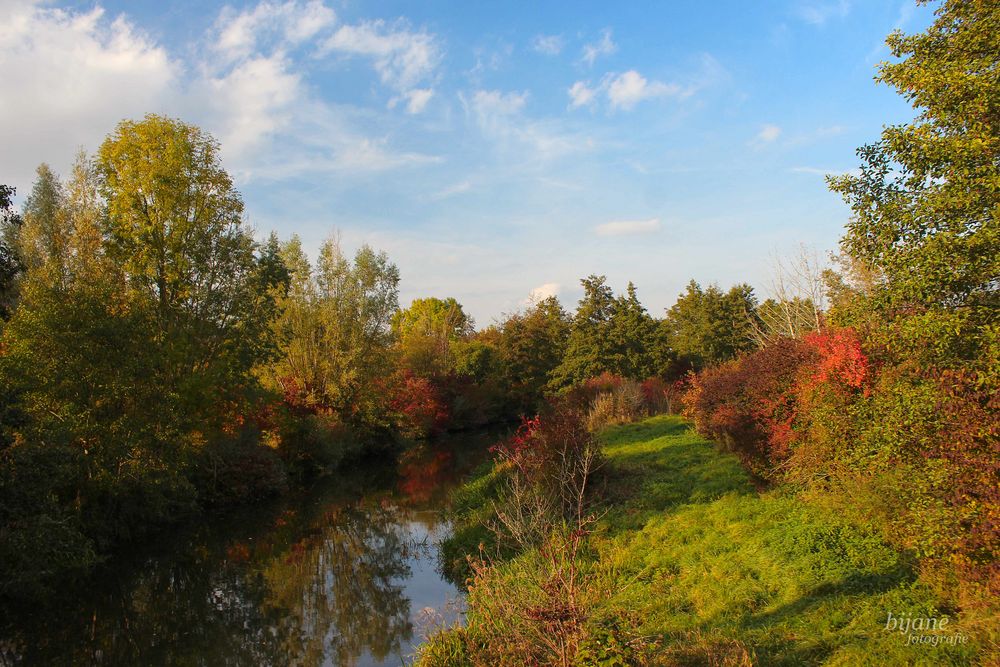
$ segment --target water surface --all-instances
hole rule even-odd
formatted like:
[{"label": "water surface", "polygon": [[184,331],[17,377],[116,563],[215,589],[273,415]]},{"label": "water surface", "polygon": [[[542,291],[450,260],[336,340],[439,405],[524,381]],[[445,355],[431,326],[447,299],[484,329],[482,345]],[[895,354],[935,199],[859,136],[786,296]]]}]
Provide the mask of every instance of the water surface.
[{"label": "water surface", "polygon": [[405,453],[397,465],[363,466],[339,477],[326,479],[285,497],[162,534],[150,543],[118,555],[74,589],[4,621],[0,637],[0,664],[197,665],[404,665],[430,628],[459,619],[462,603],[461,591],[439,573],[438,544],[450,528],[441,513],[449,491],[469,469],[484,458],[486,446],[495,438],[484,434],[425,445]]}]

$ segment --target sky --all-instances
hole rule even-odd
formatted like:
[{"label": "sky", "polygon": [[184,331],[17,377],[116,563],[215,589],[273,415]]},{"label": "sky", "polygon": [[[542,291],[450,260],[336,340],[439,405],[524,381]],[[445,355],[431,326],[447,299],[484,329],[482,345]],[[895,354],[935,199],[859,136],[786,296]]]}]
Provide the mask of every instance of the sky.
[{"label": "sky", "polygon": [[536,298],[554,293],[571,309],[581,294],[580,277],[603,273],[618,292],[632,280],[649,311],[660,317],[691,279],[724,287],[748,281],[764,295],[775,255],[790,255],[802,243],[821,253],[835,250],[850,211],[825,185],[824,175],[856,168],[855,148],[876,139],[884,125],[909,121],[916,113],[899,95],[873,80],[878,62],[890,57],[883,39],[893,28],[917,33],[930,23],[934,6],[917,6],[913,0],[786,0],[689,2],[539,2],[299,0],[225,4],[202,1],[54,2],[0,0],[0,182],[15,185],[22,201],[41,162],[66,175],[77,149],[93,152],[119,121],[159,112],[200,126],[221,142],[223,163],[246,201],[246,219],[260,237],[299,235],[310,252],[335,233],[349,252],[363,244],[385,251],[401,270],[401,304],[422,296],[456,297],[482,326]]}]

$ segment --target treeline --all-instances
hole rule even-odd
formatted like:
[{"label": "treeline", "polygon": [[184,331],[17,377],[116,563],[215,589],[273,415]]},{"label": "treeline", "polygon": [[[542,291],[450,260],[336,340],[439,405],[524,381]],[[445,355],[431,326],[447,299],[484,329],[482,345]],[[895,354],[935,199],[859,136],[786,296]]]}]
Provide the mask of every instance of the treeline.
[{"label": "treeline", "polygon": [[257,240],[244,220],[242,199],[218,159],[218,143],[195,126],[155,115],[121,123],[92,156],[80,154],[65,182],[43,164],[20,213],[12,208],[13,189],[4,185],[0,196],[0,596],[34,595],[60,575],[88,568],[118,544],[211,507],[282,492],[291,478],[328,471],[365,455],[394,449],[404,441],[535,414],[546,396],[595,378],[619,392],[594,418],[606,421],[625,419],[639,391],[650,402],[669,402],[684,371],[724,359],[752,345],[746,333],[757,305],[748,285],[725,292],[692,284],[664,320],[652,317],[642,306],[632,285],[618,296],[599,275],[583,279],[585,295],[572,315],[554,298],[544,299],[479,330],[454,298],[425,298],[399,309],[399,271],[386,255],[364,246],[350,258],[332,238],[311,262],[297,238]]}]

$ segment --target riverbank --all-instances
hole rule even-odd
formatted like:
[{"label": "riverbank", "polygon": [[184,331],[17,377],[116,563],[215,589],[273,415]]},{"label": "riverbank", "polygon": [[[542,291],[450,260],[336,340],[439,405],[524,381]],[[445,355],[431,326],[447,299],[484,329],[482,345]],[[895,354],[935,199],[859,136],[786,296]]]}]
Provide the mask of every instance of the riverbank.
[{"label": "riverbank", "polygon": [[[735,456],[721,452],[676,416],[663,416],[603,431],[606,491],[598,519],[579,554],[578,574],[587,623],[581,651],[598,664],[631,664],[635,661],[673,665],[976,665],[979,651],[970,620],[938,606],[935,593],[917,580],[916,564],[877,536],[783,489],[759,492]],[[467,626],[440,633],[423,649],[422,665],[474,664],[483,635],[499,631],[488,606],[497,604],[471,590]],[[495,560],[487,575],[490,592],[503,591],[510,599],[535,600],[543,566],[536,550]],[[460,518],[450,555],[473,542],[494,484],[492,471],[466,484],[458,493]]]}]

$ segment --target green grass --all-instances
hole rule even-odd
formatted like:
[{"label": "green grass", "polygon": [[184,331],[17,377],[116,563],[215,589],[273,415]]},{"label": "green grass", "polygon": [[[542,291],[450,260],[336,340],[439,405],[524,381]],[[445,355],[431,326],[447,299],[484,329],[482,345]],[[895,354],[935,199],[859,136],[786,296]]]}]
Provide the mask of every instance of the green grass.
[{"label": "green grass", "polygon": [[[743,645],[759,665],[974,665],[975,644],[907,646],[905,635],[885,631],[886,615],[941,616],[930,590],[918,583],[913,564],[869,530],[853,525],[782,490],[758,493],[735,457],[718,451],[678,418],[666,416],[607,430],[603,435],[613,476],[610,488],[628,489],[624,502],[612,503],[593,539],[599,567],[620,591],[607,605],[637,613],[643,634],[662,636],[682,656],[687,642],[701,643],[706,652],[712,643]],[[961,624],[952,615],[950,632],[961,632]],[[692,664],[699,664],[697,645],[692,648]]]},{"label": "green grass", "polygon": [[[720,452],[677,417],[664,416],[606,430],[602,435],[607,455],[607,507],[591,538],[592,569],[613,594],[592,611],[594,616],[628,615],[639,620],[639,632],[662,639],[662,663],[681,665],[741,664],[735,655],[762,665],[976,665],[977,644],[956,615],[937,607],[932,592],[917,580],[914,564],[871,531],[780,489],[759,493],[735,456]],[[948,633],[968,635],[968,644],[908,645],[906,635],[885,630],[887,615],[919,617],[949,616]],[[493,480],[488,474],[471,483],[458,499],[467,532],[483,511]]]}]

